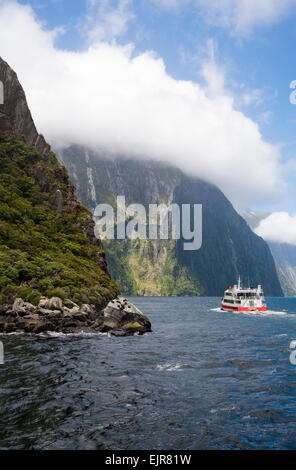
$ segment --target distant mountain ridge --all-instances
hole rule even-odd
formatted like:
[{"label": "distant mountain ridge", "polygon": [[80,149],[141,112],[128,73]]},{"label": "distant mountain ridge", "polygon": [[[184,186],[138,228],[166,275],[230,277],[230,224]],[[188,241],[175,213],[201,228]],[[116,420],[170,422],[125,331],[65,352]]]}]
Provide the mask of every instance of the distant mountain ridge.
[{"label": "distant mountain ridge", "polygon": [[203,245],[199,251],[183,251],[183,242],[155,240],[116,241],[103,245],[106,247],[108,264],[113,276],[126,294],[155,295],[199,295],[220,296],[228,285],[235,282],[240,273],[243,280],[263,284],[266,295],[283,296],[272,256],[267,244],[251,230],[244,219],[236,212],[231,204],[217,187],[197,178],[190,178],[174,167],[152,161],[135,160],[121,157],[113,157],[78,146],[72,146],[57,154],[61,161],[67,168],[77,191],[78,198],[92,211],[100,203],[109,203],[114,206],[117,195],[125,196],[128,204],[133,203],[196,204],[201,203],[203,207]]},{"label": "distant mountain ridge", "polygon": [[[296,246],[291,245],[284,243],[279,243],[267,241],[275,261],[279,279],[285,296],[296,296]],[[244,211],[240,213],[254,231],[260,222],[270,215],[268,212]]]}]

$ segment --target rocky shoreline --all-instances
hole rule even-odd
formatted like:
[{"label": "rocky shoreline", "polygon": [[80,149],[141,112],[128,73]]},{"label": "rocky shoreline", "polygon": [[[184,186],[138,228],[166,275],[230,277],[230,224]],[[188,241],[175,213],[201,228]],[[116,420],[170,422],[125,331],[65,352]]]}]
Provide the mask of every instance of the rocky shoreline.
[{"label": "rocky shoreline", "polygon": [[84,304],[80,306],[68,299],[63,301],[57,297],[49,298],[41,297],[39,304],[35,306],[27,302],[20,298],[15,299],[13,305],[0,305],[0,333],[29,333],[60,332],[66,334],[84,332],[88,332],[107,333],[114,336],[124,336],[141,335],[151,331],[151,324],[146,316],[125,298],[119,297],[110,302],[103,310],[98,310],[94,305]]}]

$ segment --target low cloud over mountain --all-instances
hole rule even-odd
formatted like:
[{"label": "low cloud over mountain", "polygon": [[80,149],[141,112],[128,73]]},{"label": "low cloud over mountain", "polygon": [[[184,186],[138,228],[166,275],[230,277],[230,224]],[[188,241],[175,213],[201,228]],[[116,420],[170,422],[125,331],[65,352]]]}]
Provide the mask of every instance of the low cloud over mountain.
[{"label": "low cloud over mountain", "polygon": [[114,42],[94,42],[89,48],[79,51],[60,50],[56,45],[56,40],[61,30],[45,30],[44,25],[37,20],[31,8],[10,1],[0,0],[0,32],[1,56],[15,68],[27,92],[28,101],[38,128],[55,147],[65,147],[71,144],[83,145],[109,153],[122,154],[139,158],[150,158],[174,164],[186,172],[217,184],[235,204],[247,205],[275,200],[283,187],[278,148],[263,140],[258,125],[233,107],[233,97],[219,86],[215,93],[212,85],[218,76],[216,67],[203,67],[207,72],[208,87],[189,81],[176,80],[167,73],[164,61],[152,52],[135,55],[133,45],[121,46]]},{"label": "low cloud over mountain", "polygon": [[272,242],[284,243],[296,246],[296,215],[291,215],[286,212],[274,212],[267,217],[261,221],[254,231],[260,236],[266,240]]}]

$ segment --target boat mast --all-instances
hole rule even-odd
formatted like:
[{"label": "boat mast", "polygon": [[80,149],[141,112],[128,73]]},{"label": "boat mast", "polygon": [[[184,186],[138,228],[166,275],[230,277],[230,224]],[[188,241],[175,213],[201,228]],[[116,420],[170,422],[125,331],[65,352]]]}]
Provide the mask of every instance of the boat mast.
[{"label": "boat mast", "polygon": [[238,290],[242,289],[241,288],[241,281],[240,276],[239,274],[238,281]]}]

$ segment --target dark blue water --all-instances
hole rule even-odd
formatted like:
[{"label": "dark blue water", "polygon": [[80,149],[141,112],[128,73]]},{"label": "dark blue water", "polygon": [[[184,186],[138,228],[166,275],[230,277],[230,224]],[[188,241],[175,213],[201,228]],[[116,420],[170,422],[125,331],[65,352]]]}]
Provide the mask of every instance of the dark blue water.
[{"label": "dark blue water", "polygon": [[284,449],[296,449],[296,367],[289,362],[290,342],[296,338],[296,299],[268,299],[268,305],[272,312],[265,314],[230,313],[212,310],[219,305],[219,298],[133,298],[131,299],[152,321],[153,333],[140,337],[117,338],[104,336],[69,336],[65,337],[19,336],[0,336],[5,348],[5,364],[0,367],[0,449]]}]

